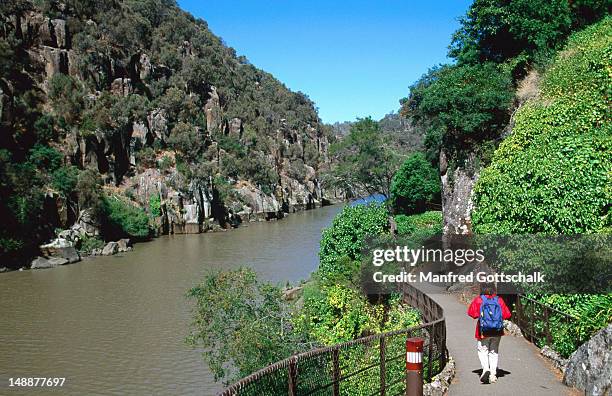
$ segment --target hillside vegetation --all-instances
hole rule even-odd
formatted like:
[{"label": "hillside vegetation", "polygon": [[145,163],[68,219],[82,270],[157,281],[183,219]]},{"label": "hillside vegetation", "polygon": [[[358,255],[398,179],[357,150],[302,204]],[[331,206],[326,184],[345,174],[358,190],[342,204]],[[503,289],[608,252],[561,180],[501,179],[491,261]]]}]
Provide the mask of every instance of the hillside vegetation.
[{"label": "hillside vegetation", "polygon": [[[324,201],[317,174],[326,163],[329,132],[321,123],[313,103],[305,94],[292,92],[272,76],[250,64],[209,30],[206,22],[181,11],[173,0],[66,0],[14,0],[0,4],[0,216],[4,220],[0,232],[0,246],[4,255],[23,253],[54,236],[54,230],[81,223],[91,237],[115,238],[119,235],[105,235],[97,225],[105,220],[106,211],[96,211],[104,197],[116,196],[125,204],[151,216],[150,232],[195,232],[248,220],[257,215],[265,218],[281,216],[286,212],[319,205]],[[132,231],[139,235],[149,233],[148,226]],[[151,200],[159,200],[152,209]],[[92,227],[84,227],[85,218]]]},{"label": "hillside vegetation", "polygon": [[522,106],[515,116],[515,124],[509,137],[503,141],[493,156],[491,164],[483,171],[475,189],[475,210],[473,214],[474,230],[480,233],[560,233],[567,234],[600,232],[612,226],[611,208],[612,196],[612,127],[610,109],[610,96],[612,85],[612,17],[572,36],[542,77],[540,95]]}]

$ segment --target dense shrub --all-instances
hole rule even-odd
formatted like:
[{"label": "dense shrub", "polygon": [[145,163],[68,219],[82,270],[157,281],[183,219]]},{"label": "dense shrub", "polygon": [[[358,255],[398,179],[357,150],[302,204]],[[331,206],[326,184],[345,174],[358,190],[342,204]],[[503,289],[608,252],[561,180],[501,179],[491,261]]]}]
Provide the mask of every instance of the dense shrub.
[{"label": "dense shrub", "polygon": [[321,279],[326,280],[343,273],[348,276],[347,269],[339,266],[339,259],[346,257],[350,260],[358,260],[361,255],[361,251],[365,245],[364,243],[367,236],[375,236],[383,233],[388,230],[388,213],[384,205],[370,204],[364,205],[346,206],[334,219],[330,227],[325,229],[322,236],[319,255],[320,261],[318,272]]},{"label": "dense shrub", "polygon": [[95,213],[99,213],[101,209],[103,196],[102,187],[102,181],[98,172],[91,169],[87,169],[79,173],[76,187],[78,194],[78,201],[80,209],[90,209]]},{"label": "dense shrub", "polygon": [[144,238],[148,237],[150,232],[149,225],[149,219],[142,208],[127,202],[116,196],[112,196],[103,198],[104,222],[104,233],[107,238],[112,239],[123,236],[128,236],[134,238]]},{"label": "dense shrub", "polygon": [[610,34],[612,30],[612,17],[573,36],[564,50],[543,77],[541,99],[530,102],[521,108],[516,115],[513,133],[503,142],[495,153],[491,165],[483,171],[474,190],[475,211],[472,216],[475,231],[481,233],[534,233],[538,232],[570,234],[601,231],[612,224],[612,218],[609,214],[612,195],[610,180],[612,169],[612,128],[609,118],[609,70],[611,66],[612,42]]},{"label": "dense shrub", "polygon": [[79,171],[77,167],[70,165],[66,166],[62,166],[53,172],[51,176],[52,182],[53,187],[64,197],[68,197],[75,191],[78,181]]},{"label": "dense shrub", "polygon": [[78,249],[80,253],[87,254],[91,254],[93,250],[98,249],[102,249],[105,245],[103,240],[97,237],[92,237],[84,235],[80,241],[78,245]]},{"label": "dense shrub", "polygon": [[159,195],[156,194],[151,196],[149,200],[149,211],[150,215],[154,218],[160,217],[162,213],[161,210],[161,199]]},{"label": "dense shrub", "polygon": [[[529,296],[556,310],[567,314],[575,318],[570,320],[564,315],[560,315],[553,311],[549,316],[549,325],[551,329],[552,347],[564,357],[569,357],[582,343],[586,341],[599,330],[607,326],[612,320],[612,294],[585,294],[563,295],[554,294],[542,296],[534,295]],[[548,344],[545,334],[546,324],[543,319],[533,322],[534,330],[542,336],[535,341],[541,346]],[[543,317],[541,309],[528,304],[528,309],[535,310],[536,317]]]},{"label": "dense shrub", "polygon": [[380,331],[380,326],[383,316],[382,306],[375,307],[369,304],[366,298],[357,291],[349,287],[340,285],[332,285],[322,288],[318,286],[307,288],[304,294],[304,309],[299,313],[295,324],[312,338],[322,345],[330,345],[341,342],[348,341],[363,335]]},{"label": "dense shrub", "polygon": [[394,218],[397,225],[397,231],[400,236],[407,235],[411,235],[417,233],[427,233],[431,235],[441,234],[443,229],[443,223],[442,212],[436,211],[430,211],[422,214],[413,215],[409,216],[405,215],[396,215]]},{"label": "dense shrub", "polygon": [[403,213],[407,214],[420,213],[426,211],[426,204],[435,201],[439,201],[440,187],[440,179],[438,173],[427,160],[423,153],[415,153],[406,160],[394,176],[391,185],[391,202],[395,213]]}]

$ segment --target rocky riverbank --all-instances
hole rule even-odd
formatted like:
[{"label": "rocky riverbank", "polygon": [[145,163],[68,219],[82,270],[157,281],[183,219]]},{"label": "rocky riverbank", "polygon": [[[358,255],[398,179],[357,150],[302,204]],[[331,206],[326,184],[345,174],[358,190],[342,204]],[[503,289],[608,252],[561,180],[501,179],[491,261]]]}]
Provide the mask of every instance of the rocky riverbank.
[{"label": "rocky riverbank", "polygon": [[[70,229],[58,232],[57,237],[50,242],[39,247],[41,255],[35,257],[29,265],[29,269],[47,269],[79,262],[85,257],[108,256],[133,250],[133,241],[128,238],[122,238],[116,241],[108,241],[101,247],[86,249],[77,249],[77,246],[83,246],[83,240],[99,236],[99,228],[92,223],[86,212],[79,219]],[[289,212],[280,211],[268,214],[258,213],[244,218],[248,222],[274,221],[289,216]],[[223,232],[240,226],[242,220],[230,227],[210,226],[214,222],[210,221],[206,228],[198,227],[199,232]],[[10,271],[5,267],[1,267],[0,273]],[[175,234],[186,234],[195,232],[179,232]],[[21,270],[28,269],[27,265],[18,269]],[[319,205],[314,207],[313,209],[323,206]],[[333,204],[328,200],[327,204]],[[305,207],[301,210],[310,209]],[[338,200],[333,203],[342,202]],[[295,209],[292,213],[299,211]]]}]

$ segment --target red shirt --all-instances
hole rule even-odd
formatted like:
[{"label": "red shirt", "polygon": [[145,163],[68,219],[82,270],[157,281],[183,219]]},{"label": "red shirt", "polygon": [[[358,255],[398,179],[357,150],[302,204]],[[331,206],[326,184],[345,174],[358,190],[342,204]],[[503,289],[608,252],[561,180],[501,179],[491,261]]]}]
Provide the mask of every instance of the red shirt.
[{"label": "red shirt", "polygon": [[[467,313],[471,318],[478,319],[480,316],[480,310],[482,302],[480,295],[474,298],[469,307]],[[481,336],[480,331],[480,326],[478,321],[476,324],[475,339],[482,339],[491,336],[500,336],[504,335],[503,329],[500,331],[487,332]],[[500,306],[502,310],[502,318],[505,320],[509,319],[512,316],[510,311],[501,297],[498,297],[498,301]],[[486,297],[490,298],[496,295],[487,295]]]}]

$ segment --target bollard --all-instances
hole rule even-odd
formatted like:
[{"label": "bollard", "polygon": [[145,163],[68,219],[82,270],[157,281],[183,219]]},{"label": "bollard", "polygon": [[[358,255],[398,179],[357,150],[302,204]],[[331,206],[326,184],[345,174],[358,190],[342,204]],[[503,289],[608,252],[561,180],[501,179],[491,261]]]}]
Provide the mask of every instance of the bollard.
[{"label": "bollard", "polygon": [[406,339],[406,396],[423,396],[423,369],[422,356],[424,341],[422,338],[415,337]]}]

